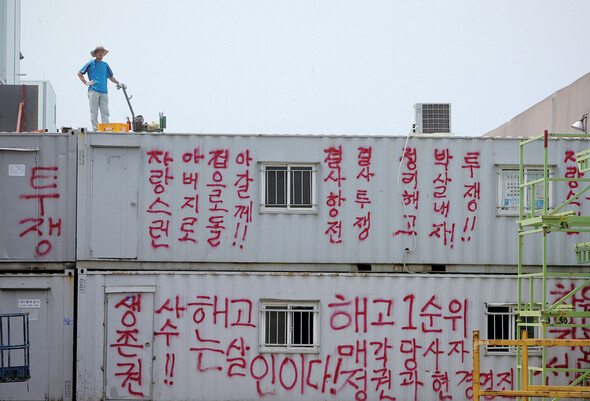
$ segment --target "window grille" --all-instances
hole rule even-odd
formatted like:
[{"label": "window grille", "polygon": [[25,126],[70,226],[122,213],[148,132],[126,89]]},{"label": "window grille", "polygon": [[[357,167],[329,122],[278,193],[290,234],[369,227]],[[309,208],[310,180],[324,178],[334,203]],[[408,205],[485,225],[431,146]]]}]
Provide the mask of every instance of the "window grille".
[{"label": "window grille", "polygon": [[[539,338],[538,326],[519,326],[517,322],[517,305],[495,304],[487,304],[486,310],[487,339],[502,340],[511,340],[518,339],[518,331],[527,330],[528,334],[528,338]],[[509,346],[490,345],[486,347],[486,353],[491,354],[501,354],[514,353],[517,347]],[[522,323],[535,323],[536,317],[525,316],[521,317]],[[537,347],[529,347],[529,351],[535,352],[540,349]]]},{"label": "window grille", "polygon": [[315,185],[315,176],[316,170],[314,166],[308,165],[296,165],[288,164],[284,165],[274,164],[263,166],[262,173],[262,193],[263,201],[262,206],[263,210],[280,211],[307,211],[316,209],[315,193],[314,189]]},{"label": "window grille", "polygon": [[261,351],[274,352],[317,352],[319,347],[317,342],[318,336],[318,322],[319,306],[317,302],[293,302],[267,301],[262,303],[261,308]]},{"label": "window grille", "polygon": [[0,383],[11,382],[21,382],[29,380],[31,376],[30,369],[29,319],[28,313],[9,313],[5,314],[0,314]]}]

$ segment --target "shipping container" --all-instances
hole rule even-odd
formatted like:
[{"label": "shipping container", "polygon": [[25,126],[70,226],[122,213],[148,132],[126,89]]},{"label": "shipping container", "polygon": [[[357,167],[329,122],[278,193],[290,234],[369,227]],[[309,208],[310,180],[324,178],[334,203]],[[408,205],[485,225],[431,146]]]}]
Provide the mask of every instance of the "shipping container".
[{"label": "shipping container", "polygon": [[[517,261],[517,238],[519,139],[439,137],[313,136],[130,134],[109,134],[83,133],[79,135],[78,180],[78,260],[97,263],[87,265],[99,269],[108,266],[100,261],[110,260],[121,268],[135,269],[133,262],[142,262],[142,269],[167,269],[165,262],[178,262],[179,268],[204,269],[202,262],[213,262],[206,269],[223,270],[303,270],[316,269],[332,271],[367,269],[374,271],[400,271],[404,268],[461,272],[513,272]],[[548,167],[554,177],[578,174],[574,154],[590,146],[588,140],[551,140]],[[549,265],[568,266],[576,265],[575,243],[587,240],[583,234],[557,236],[550,244]],[[543,142],[530,145],[524,157],[526,180],[534,180],[543,170]],[[550,209],[572,196],[575,183],[553,182],[548,186]],[[526,264],[542,263],[540,242],[525,238]],[[590,214],[590,202],[583,197],[569,205],[573,213]],[[543,188],[539,185],[533,194],[525,193],[525,200],[541,208]]]},{"label": "shipping container", "polygon": [[[61,273],[27,274],[5,273],[0,276],[0,316],[6,316],[0,319],[0,345],[5,347],[9,345],[18,346],[25,344],[25,340],[28,336],[28,346],[29,358],[25,358],[23,347],[10,350],[3,348],[1,369],[9,371],[11,367],[29,367],[30,377],[27,381],[0,382],[0,400],[24,400],[28,401],[47,400],[72,400],[74,389],[73,377],[74,371],[74,326],[75,276],[73,270],[67,270]],[[13,318],[10,323],[6,315],[25,313],[29,320],[23,335],[23,324]]]},{"label": "shipping container", "polygon": [[32,262],[25,269],[65,269],[75,261],[76,225],[76,174],[77,140],[75,132],[68,134],[10,134],[0,133],[0,261],[3,269],[18,269],[23,266],[21,262]]},{"label": "shipping container", "polygon": [[[271,396],[277,399],[470,399],[472,378],[472,331],[480,329],[482,338],[516,338],[518,299],[516,267],[518,261],[519,139],[289,135],[285,136],[91,133],[80,130],[72,134],[0,134],[0,315],[30,310],[30,381],[0,384],[0,399],[157,400],[251,400]],[[523,302],[530,292],[548,295],[548,304],[587,283],[570,275],[590,272],[586,264],[578,264],[575,244],[587,241],[587,232],[551,235],[546,247],[549,269],[567,277],[523,284]],[[516,351],[511,347],[485,348],[481,379],[484,388],[517,389]],[[590,147],[588,140],[549,140],[548,168],[551,176],[581,179],[575,154]],[[585,353],[578,349],[548,351],[549,368],[588,368]],[[532,144],[524,156],[523,178],[528,182],[543,176],[543,142]],[[573,196],[580,181],[554,181],[547,187],[550,210]],[[542,264],[544,249],[538,235],[523,238],[525,271]],[[548,329],[547,337],[584,338],[585,328],[570,320]],[[590,215],[590,202],[583,196],[568,205],[569,214]],[[571,297],[573,311],[586,311],[588,286]],[[543,187],[522,195],[535,208],[544,207]],[[556,385],[570,382],[566,373],[550,374]],[[538,326],[529,325],[530,336],[541,337]],[[538,364],[539,352],[532,350],[532,360]]]},{"label": "shipping container", "polygon": [[[294,274],[284,273],[142,272],[82,271],[78,279],[77,400],[143,399],[154,400],[258,400],[262,398],[286,400],[432,400],[439,399],[470,400],[472,381],[472,331],[481,330],[483,338],[515,338],[516,325],[517,279],[513,276],[470,275],[323,273]],[[515,350],[507,347],[482,349],[481,388],[516,389]],[[547,357],[548,365],[554,368],[575,367],[588,369],[587,353],[577,349],[551,349]],[[558,299],[584,281],[567,278],[548,280],[549,302]],[[581,336],[582,329],[564,325],[548,328],[548,337]],[[550,384],[568,384],[574,378],[562,373],[550,373]],[[580,307],[588,304],[584,290],[570,301]],[[531,360],[539,362],[539,352],[531,349]],[[539,329],[529,329],[530,337],[540,337]]]}]

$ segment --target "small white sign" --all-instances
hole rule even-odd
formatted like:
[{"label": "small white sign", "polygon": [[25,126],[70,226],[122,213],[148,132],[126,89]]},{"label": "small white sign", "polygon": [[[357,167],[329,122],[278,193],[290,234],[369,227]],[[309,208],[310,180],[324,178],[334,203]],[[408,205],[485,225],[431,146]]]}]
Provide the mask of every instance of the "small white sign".
[{"label": "small white sign", "polygon": [[26,168],[24,164],[9,164],[8,169],[8,175],[11,176],[23,176],[23,178],[26,174]]},{"label": "small white sign", "polygon": [[18,299],[18,308],[40,308],[41,306],[41,300],[39,299]]},{"label": "small white sign", "polygon": [[81,294],[85,294],[86,292],[86,280],[83,278],[79,278],[78,289],[79,293]]}]

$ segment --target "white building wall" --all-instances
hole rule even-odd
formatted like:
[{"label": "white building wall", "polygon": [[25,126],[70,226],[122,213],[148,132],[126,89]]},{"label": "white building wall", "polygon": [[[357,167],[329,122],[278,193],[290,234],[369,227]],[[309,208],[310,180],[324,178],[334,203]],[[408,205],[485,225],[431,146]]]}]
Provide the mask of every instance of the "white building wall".
[{"label": "white building wall", "polygon": [[21,11],[20,0],[3,0],[0,4],[1,11],[0,16],[0,84],[15,85],[20,84],[20,29]]},{"label": "white building wall", "polygon": [[531,137],[542,135],[545,130],[556,133],[565,133],[580,134],[580,132],[570,126],[584,114],[590,112],[590,72],[569,85],[557,91],[541,101],[514,117],[509,121],[497,128],[485,134],[486,137]]},{"label": "white building wall", "polygon": [[38,113],[37,111],[38,119],[38,130],[47,130],[47,132],[57,132],[56,119],[56,94],[50,82],[46,80],[44,81],[23,81],[22,84],[29,85],[36,85],[38,88],[38,101],[37,105]]}]

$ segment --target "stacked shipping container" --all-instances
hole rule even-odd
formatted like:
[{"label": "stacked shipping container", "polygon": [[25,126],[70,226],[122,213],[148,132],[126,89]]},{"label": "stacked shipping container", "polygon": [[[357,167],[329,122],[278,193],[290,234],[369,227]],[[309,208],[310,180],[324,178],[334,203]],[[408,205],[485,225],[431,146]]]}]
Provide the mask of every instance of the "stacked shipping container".
[{"label": "stacked shipping container", "polygon": [[[31,342],[47,344],[46,353],[31,350],[31,385],[0,384],[0,399],[74,399],[84,400],[115,399],[185,400],[260,399],[469,399],[471,383],[471,331],[491,329],[494,307],[508,311],[517,301],[515,271],[517,247],[512,170],[518,162],[518,140],[443,137],[363,137],[133,134],[78,133],[71,135],[0,135],[0,248],[2,259],[0,282],[0,314],[32,306],[38,318],[30,326],[39,333],[47,327],[47,336],[31,336]],[[510,350],[499,350],[485,359],[486,386],[514,388],[514,359]],[[573,244],[584,240],[583,235],[561,236],[551,247],[550,262],[556,270],[571,271],[576,263]],[[588,147],[587,141],[554,141],[551,168],[557,175],[569,174],[573,154]],[[553,364],[588,364],[580,350],[552,355]],[[579,282],[573,278],[550,282],[554,298]],[[555,183],[550,195],[562,202],[570,194],[568,183]],[[539,245],[532,242],[525,246],[530,263],[541,263]],[[542,152],[526,161],[532,170],[542,164]],[[583,214],[590,214],[587,200],[571,206]],[[513,324],[507,311],[503,323]],[[555,336],[576,334],[557,330]],[[583,308],[585,299],[575,300]]]}]

